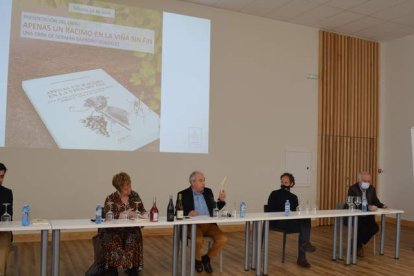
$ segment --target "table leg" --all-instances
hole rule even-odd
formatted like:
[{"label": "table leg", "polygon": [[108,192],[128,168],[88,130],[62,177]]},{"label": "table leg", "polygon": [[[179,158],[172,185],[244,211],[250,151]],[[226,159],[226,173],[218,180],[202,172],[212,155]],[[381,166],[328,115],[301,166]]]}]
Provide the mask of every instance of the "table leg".
[{"label": "table leg", "polygon": [[401,222],[401,214],[396,214],[396,234],[395,255],[395,259],[399,259],[400,244],[400,240]]},{"label": "table leg", "polygon": [[195,252],[196,234],[196,225],[194,224],[192,225],[191,226],[191,242],[190,267],[190,275],[193,276],[194,276],[195,270]]},{"label": "table leg", "polygon": [[172,270],[172,274],[173,276],[177,276],[178,266],[178,259],[179,241],[179,225],[174,225],[173,230],[173,257]]},{"label": "table leg", "polygon": [[246,222],[245,225],[245,255],[244,266],[244,270],[247,271],[249,270],[249,266],[248,262],[249,258],[249,252],[250,234],[250,222]]},{"label": "table leg", "polygon": [[263,275],[268,275],[268,247],[269,225],[269,221],[265,221],[264,224],[264,258],[263,271]]},{"label": "table leg", "polygon": [[41,230],[41,256],[40,275],[42,276],[46,276],[47,270],[47,262],[48,236],[48,230]]},{"label": "table leg", "polygon": [[251,265],[251,269],[255,270],[256,268],[256,262],[257,244],[257,221],[254,221],[252,227],[252,254]]},{"label": "table leg", "polygon": [[337,242],[337,230],[339,218],[334,218],[334,228],[333,239],[333,243],[332,260],[335,261],[336,261]]},{"label": "table leg", "polygon": [[352,216],[348,217],[348,222],[347,245],[346,261],[346,265],[348,265],[350,264],[351,250],[351,246],[352,222]]},{"label": "table leg", "polygon": [[52,276],[57,276],[59,275],[60,255],[60,251],[59,253],[60,247],[59,249],[60,243],[60,230],[56,229],[54,230],[52,230]]},{"label": "table leg", "polygon": [[357,262],[357,240],[358,232],[357,234],[358,228],[358,216],[356,216],[354,217],[353,230],[353,247],[352,260],[352,264],[356,264]]},{"label": "table leg", "polygon": [[383,213],[381,216],[381,233],[380,250],[380,255],[384,255],[384,251],[385,235],[385,216]]},{"label": "table leg", "polygon": [[182,252],[181,257],[182,258],[181,263],[181,271],[182,276],[186,276],[186,249],[187,243],[186,245],[187,239],[187,225],[182,225],[182,234],[181,238],[182,244],[181,248]]},{"label": "table leg", "polygon": [[256,225],[257,225],[257,231],[256,231],[257,241],[256,243],[257,249],[256,258],[257,256],[256,267],[256,276],[261,276],[261,254],[262,228],[262,222],[260,221],[258,221]]},{"label": "table leg", "polygon": [[338,259],[343,260],[343,217],[340,217],[339,222],[339,252]]}]

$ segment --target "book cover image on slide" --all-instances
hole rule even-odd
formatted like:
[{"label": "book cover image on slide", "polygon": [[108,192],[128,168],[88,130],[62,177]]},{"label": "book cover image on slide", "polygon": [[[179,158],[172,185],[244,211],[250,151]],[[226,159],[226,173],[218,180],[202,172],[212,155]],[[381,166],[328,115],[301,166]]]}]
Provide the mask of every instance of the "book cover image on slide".
[{"label": "book cover image on slide", "polygon": [[64,149],[122,150],[127,151],[134,151],[154,141],[159,139],[159,115],[152,110],[102,69],[97,69],[22,81],[22,87],[28,97],[59,148]]}]

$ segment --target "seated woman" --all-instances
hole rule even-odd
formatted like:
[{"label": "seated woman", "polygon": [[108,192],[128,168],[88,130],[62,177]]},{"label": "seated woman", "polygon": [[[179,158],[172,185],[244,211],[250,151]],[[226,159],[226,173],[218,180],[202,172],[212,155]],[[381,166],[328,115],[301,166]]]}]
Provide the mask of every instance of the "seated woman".
[{"label": "seated woman", "polygon": [[[99,229],[98,234],[101,240],[104,253],[105,265],[111,275],[118,275],[117,268],[125,269],[128,275],[138,275],[138,272],[142,270],[143,264],[143,244],[141,231],[140,227],[127,227],[123,228],[105,228]],[[138,209],[142,214],[146,212],[139,195],[131,189],[131,181],[130,176],[126,173],[122,172],[113,176],[112,185],[118,190],[106,197],[104,208],[104,217],[110,209],[113,213],[115,219],[124,218],[128,213],[128,217],[134,217],[137,206],[138,204]]]}]

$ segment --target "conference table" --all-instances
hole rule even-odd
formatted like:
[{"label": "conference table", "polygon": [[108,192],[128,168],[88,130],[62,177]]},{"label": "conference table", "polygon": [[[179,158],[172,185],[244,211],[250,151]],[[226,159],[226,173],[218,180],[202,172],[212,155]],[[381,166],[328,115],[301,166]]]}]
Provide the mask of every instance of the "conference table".
[{"label": "conference table", "polygon": [[[377,211],[363,212],[359,210],[349,210],[345,209],[339,210],[336,209],[332,210],[322,210],[294,212],[290,212],[290,216],[285,216],[284,212],[271,212],[249,213],[244,217],[228,218],[216,217],[218,218],[206,217],[194,217],[188,220],[189,224],[193,225],[205,223],[231,224],[238,223],[245,223],[245,246],[244,269],[249,271],[249,265],[248,261],[249,257],[250,231],[250,223],[253,223],[252,268],[256,269],[256,275],[261,275],[262,234],[263,232],[263,274],[267,276],[268,270],[268,248],[269,226],[269,221],[274,220],[307,219],[330,218],[348,218],[348,224],[347,247],[346,265],[351,263],[351,249],[352,251],[352,263],[356,265],[357,235],[358,217],[369,215],[381,215],[381,245],[380,254],[384,254],[385,226],[385,216],[395,214],[396,220],[395,259],[399,258],[401,215],[405,211],[392,209],[378,209]],[[190,275],[194,276],[195,258],[195,231],[196,227],[191,227],[191,240]],[[342,220],[335,219],[333,245],[333,255],[332,259],[336,259],[337,231],[339,224]],[[182,260],[182,267],[186,262]]]},{"label": "conference table", "polygon": [[150,222],[149,219],[128,220],[122,219],[116,219],[110,222],[104,222],[97,224],[89,219],[74,219],[50,220],[52,235],[52,276],[56,276],[59,275],[60,261],[60,234],[62,230],[88,230],[100,228],[136,227],[149,227],[158,228],[173,227],[173,271],[177,271],[178,267],[178,257],[179,239],[180,241],[179,233],[182,233],[181,239],[182,241],[182,259],[184,264],[182,268],[182,275],[186,275],[186,267],[185,263],[186,255],[186,240],[188,220],[176,220],[173,222],[167,222],[165,217],[160,216],[158,222]]},{"label": "conference table", "polygon": [[[47,259],[48,237],[48,232],[51,228],[51,226],[48,222],[40,224],[32,224],[28,226],[22,226],[20,221],[12,221],[10,222],[0,222],[0,232],[6,232],[11,231],[16,232],[39,231],[41,232],[41,242],[40,247],[41,251],[40,258],[40,276],[46,276],[47,270]],[[19,264],[14,264],[17,265]]]},{"label": "conference table", "polygon": [[[338,226],[340,229],[340,250],[342,250],[342,219],[347,218],[348,220],[346,265],[351,263],[351,249],[352,251],[352,263],[356,265],[356,248],[358,217],[368,215],[381,215],[381,245],[380,254],[384,254],[385,226],[385,216],[395,214],[396,222],[395,259],[399,258],[400,229],[401,221],[401,215],[405,211],[392,209],[378,209],[377,211],[371,212],[362,212],[359,210],[321,210],[311,211],[291,212],[289,216],[285,216],[284,212],[280,212],[266,213],[262,212],[256,213],[247,213],[245,217],[218,217],[198,216],[172,222],[167,222],[165,217],[160,217],[158,222],[151,222],[147,220],[115,220],[98,224],[86,219],[50,220],[50,224],[52,232],[52,275],[55,276],[59,275],[60,251],[60,234],[61,230],[91,229],[121,227],[151,227],[156,228],[173,227],[172,275],[176,276],[178,272],[178,261],[180,238],[181,240],[181,276],[186,275],[187,261],[186,255],[187,239],[188,232],[190,227],[191,246],[190,255],[190,276],[195,275],[195,251],[196,229],[195,225],[206,223],[229,224],[245,224],[244,261],[244,270],[249,271],[250,241],[250,227],[252,223],[253,237],[253,245],[251,250],[252,260],[251,267],[256,270],[256,275],[261,275],[262,245],[262,237],[263,239],[263,273],[267,276],[268,266],[268,255],[269,221],[274,220],[307,219],[330,218],[335,218],[333,244],[332,259],[336,261],[337,236]],[[350,244],[353,238],[353,245]]]}]

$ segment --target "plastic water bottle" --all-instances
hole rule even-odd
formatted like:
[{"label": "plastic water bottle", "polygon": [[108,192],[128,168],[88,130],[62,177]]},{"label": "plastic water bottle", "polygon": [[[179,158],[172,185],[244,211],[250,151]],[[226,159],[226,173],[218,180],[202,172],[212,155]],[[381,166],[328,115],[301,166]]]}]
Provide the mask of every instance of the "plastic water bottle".
[{"label": "plastic water bottle", "polygon": [[240,204],[240,217],[243,218],[246,216],[246,212],[247,206],[245,202],[243,200]]},{"label": "plastic water bottle", "polygon": [[30,215],[29,217],[30,212],[30,208],[28,204],[24,204],[23,208],[22,209],[22,215],[21,220],[22,226],[29,226],[30,224]]},{"label": "plastic water bottle", "polygon": [[96,216],[95,220],[96,224],[101,224],[102,222],[102,207],[99,203],[96,207]]},{"label": "plastic water bottle", "polygon": [[362,212],[367,212],[368,210],[368,203],[366,198],[364,197],[362,200]]},{"label": "plastic water bottle", "polygon": [[285,205],[285,216],[289,216],[290,214],[290,204],[289,200],[286,200]]}]

